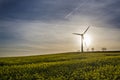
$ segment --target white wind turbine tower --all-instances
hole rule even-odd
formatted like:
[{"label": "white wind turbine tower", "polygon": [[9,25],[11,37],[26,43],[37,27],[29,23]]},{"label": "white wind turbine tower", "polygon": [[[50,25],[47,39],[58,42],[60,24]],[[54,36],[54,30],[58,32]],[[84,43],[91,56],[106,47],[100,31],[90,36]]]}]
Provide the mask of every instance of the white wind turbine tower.
[{"label": "white wind turbine tower", "polygon": [[89,27],[88,25],[88,28],[81,34],[77,33],[73,33],[73,34],[81,36],[81,52],[84,52],[83,45],[84,36],[87,31],[88,31]]}]

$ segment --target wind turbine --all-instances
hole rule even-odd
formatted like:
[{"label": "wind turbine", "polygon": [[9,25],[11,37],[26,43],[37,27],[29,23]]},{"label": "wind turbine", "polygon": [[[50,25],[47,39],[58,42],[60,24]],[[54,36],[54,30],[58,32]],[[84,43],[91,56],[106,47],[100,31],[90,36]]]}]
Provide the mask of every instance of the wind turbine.
[{"label": "wind turbine", "polygon": [[84,36],[85,34],[88,30],[90,26],[88,26],[88,28],[81,34],[77,33],[73,33],[74,35],[78,35],[81,36],[81,52],[84,52],[83,45]]}]

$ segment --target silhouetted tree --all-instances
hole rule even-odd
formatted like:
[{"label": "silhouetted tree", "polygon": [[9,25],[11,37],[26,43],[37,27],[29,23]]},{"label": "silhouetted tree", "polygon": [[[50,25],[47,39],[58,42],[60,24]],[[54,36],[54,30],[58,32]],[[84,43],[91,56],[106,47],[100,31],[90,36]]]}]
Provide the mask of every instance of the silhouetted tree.
[{"label": "silhouetted tree", "polygon": [[91,48],[92,51],[94,51],[94,48]]},{"label": "silhouetted tree", "polygon": [[89,51],[89,48],[87,48],[87,51]]},{"label": "silhouetted tree", "polygon": [[106,51],[108,49],[106,48],[102,48],[102,51]]}]

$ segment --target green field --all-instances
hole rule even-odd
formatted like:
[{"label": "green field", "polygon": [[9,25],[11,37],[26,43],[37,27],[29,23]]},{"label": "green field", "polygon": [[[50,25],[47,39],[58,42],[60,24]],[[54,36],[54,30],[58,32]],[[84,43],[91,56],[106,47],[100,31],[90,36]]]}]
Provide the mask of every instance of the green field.
[{"label": "green field", "polygon": [[73,52],[69,53],[54,54],[48,55],[35,56],[21,57],[12,57],[0,58],[0,80],[120,80],[120,52],[114,53],[78,53]]}]

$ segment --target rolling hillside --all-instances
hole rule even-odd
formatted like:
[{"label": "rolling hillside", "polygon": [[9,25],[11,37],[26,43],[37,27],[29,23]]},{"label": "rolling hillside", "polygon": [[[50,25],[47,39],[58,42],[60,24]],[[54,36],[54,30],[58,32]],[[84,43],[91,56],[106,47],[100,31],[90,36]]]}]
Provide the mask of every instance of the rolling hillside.
[{"label": "rolling hillside", "polygon": [[46,55],[35,56],[19,57],[12,57],[0,58],[0,80],[120,80],[120,52],[114,53],[82,53],[73,52],[69,53],[54,54]]}]

